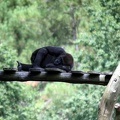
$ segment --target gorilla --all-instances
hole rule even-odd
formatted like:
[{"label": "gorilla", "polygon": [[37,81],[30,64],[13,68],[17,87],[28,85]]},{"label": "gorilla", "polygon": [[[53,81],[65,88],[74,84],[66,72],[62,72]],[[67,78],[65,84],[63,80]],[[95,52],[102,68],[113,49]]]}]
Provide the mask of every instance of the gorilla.
[{"label": "gorilla", "polygon": [[72,55],[66,52],[65,51],[63,48],[54,46],[45,46],[47,47],[43,47],[36,50],[32,53],[31,58],[31,64],[25,64],[21,63],[18,61],[17,60],[18,64],[18,71],[29,71],[30,67],[31,68],[39,69],[40,71],[44,71],[45,68],[58,68],[66,71],[67,72],[71,71],[71,70],[73,67],[74,61]]}]

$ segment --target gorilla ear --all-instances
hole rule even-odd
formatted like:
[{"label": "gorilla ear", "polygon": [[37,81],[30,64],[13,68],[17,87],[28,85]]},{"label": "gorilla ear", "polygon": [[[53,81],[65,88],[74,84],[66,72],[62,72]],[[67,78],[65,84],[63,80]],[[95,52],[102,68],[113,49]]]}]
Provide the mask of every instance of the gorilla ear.
[{"label": "gorilla ear", "polygon": [[74,61],[72,55],[68,53],[66,53],[63,57],[63,61],[65,65],[70,65],[72,68],[73,66]]}]

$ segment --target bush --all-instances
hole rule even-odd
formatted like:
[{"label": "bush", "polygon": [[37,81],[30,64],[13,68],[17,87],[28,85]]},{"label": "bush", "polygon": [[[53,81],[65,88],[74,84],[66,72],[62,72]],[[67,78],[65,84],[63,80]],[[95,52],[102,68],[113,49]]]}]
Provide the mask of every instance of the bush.
[{"label": "bush", "polygon": [[[97,116],[98,104],[104,87],[91,85],[76,85],[66,84],[60,83],[62,84],[53,83],[52,84],[48,84],[46,88],[45,89],[42,94],[47,96],[48,100],[52,100],[44,107],[45,108],[41,107],[40,117],[39,120],[60,120],[66,119],[67,120],[97,120]],[[42,104],[46,104],[47,101],[44,101],[46,102]]]},{"label": "bush", "polygon": [[16,51],[12,48],[9,46],[10,45],[4,42],[0,44],[0,68],[7,67],[14,67],[16,61],[17,55]]},{"label": "bush", "polygon": [[31,90],[31,87],[26,86],[21,83],[21,84],[18,82],[8,82],[2,81],[4,82],[0,82],[0,120],[29,120],[33,120],[37,119],[38,110],[36,106],[35,108],[35,98],[37,94],[37,92],[32,88]]}]

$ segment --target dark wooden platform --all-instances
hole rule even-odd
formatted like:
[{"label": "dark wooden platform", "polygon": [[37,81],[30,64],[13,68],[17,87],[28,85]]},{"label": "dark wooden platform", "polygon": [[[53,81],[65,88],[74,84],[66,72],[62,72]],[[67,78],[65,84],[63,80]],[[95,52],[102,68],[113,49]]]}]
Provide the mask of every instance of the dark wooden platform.
[{"label": "dark wooden platform", "polygon": [[48,68],[43,71],[37,70],[32,70],[25,72],[27,71],[17,71],[16,68],[4,68],[4,69],[0,71],[0,80],[3,81],[41,81],[58,82],[64,82],[76,84],[90,84],[103,85],[107,85],[113,73],[111,72],[103,72],[105,73],[91,71],[87,72],[81,71],[75,71],[67,72],[63,70],[56,68]]}]

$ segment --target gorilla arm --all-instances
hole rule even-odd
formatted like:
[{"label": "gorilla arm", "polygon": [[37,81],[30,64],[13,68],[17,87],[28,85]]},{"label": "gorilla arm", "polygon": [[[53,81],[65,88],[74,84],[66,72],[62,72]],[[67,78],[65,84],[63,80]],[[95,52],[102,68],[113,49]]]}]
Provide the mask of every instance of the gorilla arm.
[{"label": "gorilla arm", "polygon": [[57,66],[53,64],[48,64],[47,63],[46,68],[58,68],[66,71],[67,72],[71,71],[71,70],[70,66],[61,65],[57,65]]}]

